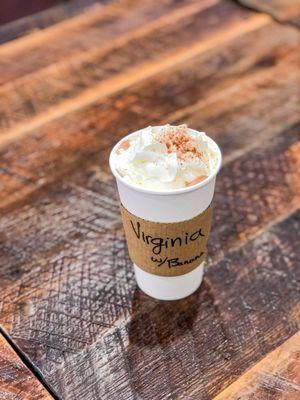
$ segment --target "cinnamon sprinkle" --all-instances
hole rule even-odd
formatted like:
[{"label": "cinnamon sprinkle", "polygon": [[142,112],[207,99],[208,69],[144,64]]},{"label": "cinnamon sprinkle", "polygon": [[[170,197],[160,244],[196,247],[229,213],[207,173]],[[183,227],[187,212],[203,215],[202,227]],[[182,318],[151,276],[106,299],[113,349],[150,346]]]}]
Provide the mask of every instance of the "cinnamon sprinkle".
[{"label": "cinnamon sprinkle", "polygon": [[193,138],[188,135],[186,129],[186,125],[182,125],[177,127],[172,127],[168,126],[162,135],[157,138],[159,142],[166,145],[168,153],[177,153],[178,158],[181,160],[185,160],[188,158],[200,158],[204,155],[196,148]]}]

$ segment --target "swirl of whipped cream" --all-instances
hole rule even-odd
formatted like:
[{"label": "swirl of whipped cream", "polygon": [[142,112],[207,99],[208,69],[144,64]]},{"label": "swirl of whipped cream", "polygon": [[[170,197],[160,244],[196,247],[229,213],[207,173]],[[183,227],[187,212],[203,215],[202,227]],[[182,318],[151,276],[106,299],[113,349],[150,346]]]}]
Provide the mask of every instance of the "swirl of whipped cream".
[{"label": "swirl of whipped cream", "polygon": [[164,125],[166,126],[148,127],[130,136],[121,143],[113,155],[113,162],[115,167],[118,172],[126,181],[145,188],[161,190],[169,190],[181,188],[195,184],[205,179],[213,172],[217,165],[217,155],[211,147],[204,132],[199,132],[191,130],[185,125],[176,126]]}]

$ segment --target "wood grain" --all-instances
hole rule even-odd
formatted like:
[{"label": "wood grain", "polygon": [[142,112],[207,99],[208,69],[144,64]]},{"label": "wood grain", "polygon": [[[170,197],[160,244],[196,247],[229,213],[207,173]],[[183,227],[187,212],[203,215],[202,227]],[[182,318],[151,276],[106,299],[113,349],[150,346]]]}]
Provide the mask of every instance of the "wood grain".
[{"label": "wood grain", "polygon": [[[124,0],[100,8],[90,9],[70,19],[6,44],[0,48],[1,95],[0,178],[0,323],[48,384],[63,399],[110,400],[211,399],[215,396],[239,396],[238,391],[248,400],[247,388],[252,387],[252,397],[263,400],[291,395],[298,395],[296,340],[300,322],[298,248],[300,189],[299,185],[300,151],[299,90],[299,31],[288,24],[280,24],[264,13],[254,13],[226,0],[184,1],[164,0],[154,7],[152,1]],[[177,302],[158,302],[137,290],[122,228],[115,185],[108,171],[107,160],[112,144],[126,133],[147,125],[166,122],[187,123],[193,127],[206,130],[222,147],[224,163],[216,188],[213,231],[210,239],[206,273],[201,289],[188,298]],[[268,376],[271,364],[279,375]]]},{"label": "wood grain", "polygon": [[[253,29],[260,24],[268,24],[269,20],[262,17],[254,17],[247,25],[240,22],[251,14],[244,11],[237,12],[236,8],[231,3],[210,1],[193,4],[182,9],[176,10],[121,37],[117,40],[107,43],[101,46],[94,46],[91,50],[83,52],[74,58],[68,58],[25,76],[1,87],[0,94],[2,101],[0,107],[0,112],[2,116],[2,131],[8,129],[12,131],[12,135],[16,136],[16,130],[26,131],[26,121],[30,121],[29,128],[36,127],[31,120],[35,116],[39,124],[67,112],[103,97],[115,87],[115,92],[121,87],[133,83],[129,76],[134,75],[134,81],[143,80],[150,74],[163,69],[187,57],[191,51],[190,47],[195,49],[192,54],[205,50],[207,40],[211,45],[212,37],[216,42],[222,38],[226,38],[226,30],[230,29],[230,37],[240,34],[243,28]],[[223,25],[219,20],[225,16]],[[149,65],[153,66],[149,72]],[[179,35],[180,40],[176,39]]]},{"label": "wood grain", "polygon": [[[299,322],[299,304],[295,295],[299,287],[297,280],[297,232],[299,228],[299,212],[271,229],[240,249],[228,254],[223,261],[210,265],[202,289],[188,299],[174,303],[161,303],[148,298],[135,289],[129,265],[125,267],[123,239],[106,237],[105,247],[107,260],[100,266],[96,260],[104,254],[94,240],[78,245],[76,255],[73,250],[58,252],[49,271],[49,261],[39,271],[39,285],[35,285],[37,270],[32,269],[23,282],[18,296],[24,300],[11,331],[14,338],[41,368],[49,382],[56,388],[62,397],[67,399],[80,398],[85,394],[87,399],[100,398],[132,399],[140,397],[144,399],[164,399],[167,395],[176,398],[209,399],[231,383],[248,368],[295,333]],[[119,256],[109,268],[109,241]],[[15,285],[6,294],[6,300],[17,302]],[[128,317],[120,319],[124,306]],[[55,269],[60,271],[59,278],[55,279]],[[79,276],[73,271],[81,266]],[[94,261],[88,261],[93,250]],[[30,301],[26,300],[28,289],[31,297]],[[50,287],[46,288],[46,282],[50,282]],[[274,313],[274,318],[270,318],[270,313]]]},{"label": "wood grain", "polygon": [[0,44],[13,40],[39,30],[44,29],[54,24],[75,16],[85,11],[96,3],[104,3],[104,1],[90,0],[72,0],[72,2],[65,2],[52,7],[44,11],[40,12],[21,18],[17,20],[0,26]]},{"label": "wood grain", "polygon": [[300,396],[300,333],[297,333],[280,346],[275,350],[269,354],[247,372],[240,378],[215,398],[213,400],[266,400],[270,399],[291,400],[297,400]]},{"label": "wood grain", "polygon": [[[64,181],[58,181],[39,192],[35,201],[31,198],[21,207],[2,217],[1,221],[2,239],[2,271],[4,279],[6,273],[14,279],[19,279],[20,267],[26,272],[32,269],[25,264],[38,258],[40,252],[47,252],[52,248],[54,253],[56,246],[70,245],[74,239],[74,246],[88,231],[88,226],[96,235],[106,229],[107,224],[121,224],[115,190],[111,177],[99,167],[108,156],[104,151],[86,171],[80,171]],[[212,253],[216,255],[255,233],[266,224],[295,207],[299,204],[299,178],[297,174],[297,165],[299,165],[299,124],[281,132],[278,137],[266,142],[264,146],[235,159],[223,167],[216,190],[215,228],[212,235],[211,244],[214,248]],[[259,179],[253,180],[254,175],[259,175]],[[72,204],[77,204],[77,208],[73,209]],[[40,258],[44,263],[44,255]]]},{"label": "wood grain", "polygon": [[[98,340],[112,328],[122,326],[133,312],[133,308],[143,311],[143,302],[153,304],[144,298],[134,306],[135,284],[120,223],[117,201],[111,182],[99,172],[89,171],[89,175],[81,176],[73,183],[49,187],[34,201],[2,218],[1,227],[4,234],[2,244],[3,264],[1,281],[5,286],[1,298],[1,322],[20,346],[43,372],[46,378],[59,393],[66,395],[67,381],[79,373],[75,367],[86,369],[86,363],[90,364],[94,354],[106,354],[106,350],[98,347]],[[247,368],[267,351],[294,332],[297,319],[297,284],[288,268],[295,269],[297,218],[293,216],[289,222],[282,225],[278,239],[274,239],[273,245],[267,246],[270,235],[266,234],[263,248],[259,251],[246,244],[246,250],[239,251],[235,257],[227,261],[229,250],[240,245],[273,220],[289,212],[298,192],[295,185],[300,183],[294,167],[298,152],[296,143],[299,126],[284,132],[276,141],[234,160],[225,166],[219,180],[215,202],[215,222],[210,244],[211,264],[215,261],[218,272],[214,279],[220,279],[214,295],[225,307],[226,301],[232,302],[235,294],[229,290],[230,286],[239,293],[250,293],[247,302],[254,301],[275,307],[276,317],[266,324],[266,316],[261,319],[262,305],[253,306],[252,317],[257,324],[264,346],[254,345],[250,322],[239,325],[246,316],[241,315],[241,303],[237,302],[235,311],[241,339],[233,339],[233,343],[240,343],[242,337],[250,335],[247,347],[252,351],[247,355],[246,346],[241,354],[243,368]],[[254,256],[257,252],[263,261],[271,251],[274,270],[281,269],[266,290],[265,281],[249,283],[260,276],[258,270],[252,278],[252,268],[257,268],[260,264]],[[210,332],[212,349],[217,345],[212,330],[219,315],[227,315],[220,304],[218,314],[208,309],[209,323],[205,328],[202,319],[195,337],[202,337],[201,332]],[[237,288],[232,280],[227,286],[221,271],[226,268],[227,262],[243,273],[242,286]],[[207,383],[198,381],[200,391],[210,385],[209,392],[216,394],[217,387],[210,376]],[[86,389],[82,380],[69,396],[78,396]],[[91,386],[103,385],[89,368],[87,373],[92,375]],[[236,375],[227,376],[222,369],[223,384],[227,385]],[[203,361],[203,367],[214,354],[211,349]],[[132,363],[145,361],[146,353],[141,361],[135,352]],[[111,341],[120,333],[113,333],[107,340]],[[192,309],[197,302],[193,299],[188,304]],[[287,260],[288,254],[292,261],[292,266],[281,259]],[[192,368],[192,361],[188,359],[186,369]],[[171,314],[166,311],[164,318],[168,322]],[[221,357],[220,365],[215,365],[216,372],[223,366]],[[135,379],[139,380],[138,376],[139,366],[134,372]],[[107,370],[104,385],[108,384],[109,374]],[[248,292],[245,285],[253,286],[253,291]],[[253,293],[264,293],[264,300]],[[89,367],[98,371],[98,364]],[[69,367],[71,376],[64,373]],[[205,309],[201,296],[201,310]],[[225,261],[218,262],[226,253]],[[284,309],[280,301],[285,298]],[[92,399],[93,389],[88,390]],[[229,326],[235,326],[229,318]],[[282,235],[283,243],[277,242]],[[210,280],[208,271],[206,285]],[[162,313],[159,305],[157,312]],[[229,296],[225,302],[224,295]],[[158,354],[153,355],[157,361]]]},{"label": "wood grain", "polygon": [[[82,169],[85,163],[95,163],[93,159],[102,150],[110,147],[123,134],[148,124],[155,124],[166,121],[187,122],[192,126],[199,128],[206,126],[208,131],[222,143],[225,158],[228,147],[232,150],[241,150],[244,144],[248,146],[268,136],[275,136],[285,124],[292,125],[298,121],[297,106],[299,95],[297,90],[299,57],[293,53],[299,44],[300,35],[291,28],[282,28],[272,23],[241,36],[228,41],[225,46],[222,44],[172,69],[172,75],[167,71],[118,93],[77,111],[70,113],[27,134],[18,140],[18,145],[13,143],[2,150],[1,203],[4,206],[21,199],[74,168],[79,163]],[[228,129],[223,137],[224,124],[221,120],[227,116]]]},{"label": "wood grain", "polygon": [[[174,0],[162,0],[157,7],[153,7],[151,0],[126,0],[116,4],[112,3],[104,7],[94,7],[84,13],[70,19],[54,25],[43,31],[33,33],[1,46],[0,51],[0,84],[16,79],[48,66],[53,63],[73,57],[75,63],[77,56],[81,57],[82,53],[102,46],[129,32],[133,32],[135,28],[139,27],[181,7],[184,13],[184,6],[195,4],[196,0],[185,0],[179,3]],[[62,34],[64,38],[63,45],[60,39]],[[22,58],[22,63],[18,62]]]},{"label": "wood grain", "polygon": [[291,0],[287,1],[283,0],[266,0],[262,1],[256,0],[238,0],[239,3],[248,7],[254,9],[258,11],[267,13],[273,17],[273,18],[282,23],[290,23],[300,28],[300,0]]},{"label": "wood grain", "polygon": [[52,397],[41,384],[38,380],[26,367],[13,350],[4,337],[0,333],[0,400],[51,400]]}]

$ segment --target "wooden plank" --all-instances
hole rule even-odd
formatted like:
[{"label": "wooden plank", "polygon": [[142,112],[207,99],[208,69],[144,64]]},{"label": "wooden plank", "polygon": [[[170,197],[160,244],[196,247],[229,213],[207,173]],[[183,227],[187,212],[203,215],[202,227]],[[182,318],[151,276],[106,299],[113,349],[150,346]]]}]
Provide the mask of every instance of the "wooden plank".
[{"label": "wooden plank", "polygon": [[300,0],[291,0],[287,1],[283,0],[266,0],[262,1],[256,0],[237,0],[240,4],[256,10],[260,12],[264,12],[270,15],[278,21],[284,23],[290,23],[300,28]]},{"label": "wooden plank", "polygon": [[[119,232],[113,237],[107,232],[100,241],[95,239],[96,233],[88,240],[78,240],[76,247],[55,252],[54,256],[38,266],[31,265],[26,275],[15,285],[4,292],[4,310],[10,307],[5,324],[9,325],[13,338],[42,370],[46,378],[60,394],[64,398],[108,399],[117,398],[121,400],[138,398],[149,399],[180,398],[209,399],[226,387],[257,361],[282,343],[297,331],[300,320],[299,305],[296,294],[299,288],[296,278],[297,272],[297,233],[299,229],[299,212],[256,238],[245,246],[228,254],[221,262],[209,265],[202,289],[192,296],[180,302],[159,302],[152,300],[135,289],[128,259],[124,257],[124,244]],[[114,261],[109,260],[112,249],[117,256]],[[105,253],[106,262],[99,263]]]},{"label": "wooden plank", "polygon": [[[6,279],[18,282],[20,275],[32,269],[31,262],[40,260],[44,266],[45,254],[50,256],[58,249],[65,246],[76,245],[90,230],[100,234],[107,225],[115,226],[120,224],[118,204],[111,176],[105,174],[101,167],[107,158],[108,150],[98,155],[97,163],[93,163],[90,167],[51,185],[37,194],[37,199],[29,198],[22,208],[16,208],[12,213],[4,213],[1,220],[2,242],[0,257],[2,266],[1,273],[3,285]],[[299,124],[282,131],[278,136],[265,142],[262,148],[256,148],[251,152],[235,159],[224,166],[216,189],[215,226],[210,243],[211,253],[215,259],[220,257],[230,248],[235,246],[257,232],[273,220],[288,212],[299,204],[299,178],[296,173],[299,162]],[[258,176],[258,179],[253,180],[253,176]],[[76,204],[75,210],[72,204]]]},{"label": "wooden plank", "polygon": [[[0,321],[23,351],[64,399],[156,399],[173,398],[210,399],[234,381],[246,370],[296,332],[299,321],[299,305],[297,301],[297,233],[299,229],[299,212],[264,231],[267,225],[283,218],[299,205],[299,177],[296,172],[299,161],[299,117],[296,112],[298,55],[299,37],[296,30],[272,24],[269,18],[256,16],[245,31],[243,24],[225,39],[217,35],[204,44],[178,51],[162,63],[153,63],[135,79],[135,70],[117,80],[110,96],[99,99],[95,96],[80,98],[77,110],[62,109],[61,118],[44,119],[33,129],[24,130],[15,143],[5,143],[1,153],[3,164],[2,174],[7,206],[1,219],[0,254]],[[112,143],[126,131],[151,123],[184,120],[200,128],[204,126],[224,146],[225,164],[216,191],[214,228],[210,243],[209,268],[201,290],[190,298],[176,303],[159,303],[141,294],[136,288],[121,226],[114,184],[107,173],[107,156]],[[43,42],[36,36],[35,44]],[[26,46],[32,46],[31,38]]]},{"label": "wooden plank", "polygon": [[[67,243],[77,237],[82,235],[81,228],[87,233],[89,229],[97,231],[108,223],[113,224],[120,219],[117,204],[111,181],[101,184],[100,180],[107,179],[97,164],[101,165],[107,158],[107,152],[103,152],[98,163],[90,166],[85,172],[67,179],[65,183],[58,182],[58,187],[62,186],[63,190],[57,192],[55,183],[50,190],[50,194],[42,191],[39,195],[40,199],[37,203],[30,206],[30,201],[21,212],[17,211],[14,216],[3,221],[2,229],[7,235],[8,243],[3,242],[2,252],[3,256],[2,264],[7,267],[8,274],[4,271],[4,278],[18,279],[21,266],[33,257],[39,259],[37,253],[42,252],[55,251],[56,247]],[[216,206],[218,210],[215,216],[216,222],[221,220],[225,222],[219,229],[215,228],[211,243],[211,253],[215,253],[215,257],[219,257],[229,248],[246,239],[269,222],[299,203],[299,198],[297,194],[299,186],[296,173],[296,166],[299,161],[297,154],[299,147],[295,142],[299,136],[299,126],[294,126],[289,130],[283,131],[276,141],[272,140],[275,147],[267,151],[256,151],[246,164],[243,158],[224,167],[221,177],[222,184],[217,186]],[[250,179],[252,175],[247,173],[247,169],[252,169],[252,174],[267,175],[264,179],[253,184]],[[253,186],[253,196],[249,196],[241,202],[239,198],[240,192],[247,193],[248,188]],[[239,175],[232,177],[232,168],[236,169]],[[72,210],[72,204],[77,204],[78,209]],[[270,160],[270,166],[265,165],[265,159]],[[63,225],[61,219],[64,214],[66,219]],[[272,176],[268,177],[268,168]],[[96,228],[91,221],[96,221]],[[98,218],[103,222],[97,223]],[[278,181],[274,183],[275,176]],[[256,194],[261,191],[261,196]],[[264,212],[266,205],[268,210]],[[244,175],[241,180],[240,175]]]},{"label": "wooden plank", "polygon": [[[150,22],[179,8],[184,12],[186,6],[195,4],[197,0],[185,0],[179,3],[175,0],[162,0],[155,8],[150,0],[126,0],[124,1],[110,4],[104,7],[96,6],[75,17],[52,26],[45,30],[36,32],[3,45],[0,48],[0,84],[13,80],[47,67],[56,62],[72,58],[76,63],[76,57],[81,57],[83,52],[93,49],[98,49],[107,43],[111,43],[121,35],[125,35]],[[63,34],[64,41],[60,40]],[[210,0],[205,0],[205,5]]]},{"label": "wooden plank", "polygon": [[[225,40],[228,30],[231,38],[234,33],[241,34],[241,29],[253,29],[261,24],[267,24],[270,20],[264,17],[255,17],[247,23],[243,23],[244,19],[249,18],[251,14],[240,9],[233,4],[228,2],[211,0],[187,6],[183,9],[175,10],[150,23],[144,25],[132,32],[102,46],[95,46],[74,58],[68,58],[25,76],[5,85],[0,88],[0,113],[2,117],[0,123],[0,130],[12,130],[14,136],[19,122],[19,127],[23,132],[26,128],[26,121],[32,127],[31,118],[38,117],[38,122],[43,117],[39,114],[44,113],[44,119],[48,120],[55,115],[61,115],[62,110],[67,111],[82,104],[81,98],[85,104],[103,97],[107,91],[112,92],[113,86],[117,91],[116,80],[124,87],[123,81],[129,80],[131,70],[135,81],[143,79],[149,72],[149,63],[153,64],[152,69],[159,70],[165,67],[165,60],[169,58],[168,65],[175,62],[179,55],[183,57],[190,53],[189,46],[203,51],[207,42]],[[174,60],[174,52],[179,53]]]},{"label": "wooden plank", "polygon": [[[179,64],[181,64],[204,52],[217,43],[220,44],[240,35],[244,34],[259,27],[270,19],[262,18],[256,18],[248,23],[237,27],[237,29],[229,30],[221,33],[215,38],[194,45],[189,48],[170,55],[160,62],[151,62],[145,65],[142,69],[138,66],[129,70],[129,71],[107,80],[91,89],[85,91],[73,99],[67,100],[63,102],[55,107],[51,107],[48,111],[33,118],[26,124],[20,124],[5,132],[1,139],[2,144],[8,141],[14,140],[50,121],[57,119],[67,113],[77,111],[85,106],[89,105],[106,96],[111,95],[136,83],[150,78],[155,75]],[[33,109],[31,113],[36,113]],[[26,110],[29,109],[27,104]],[[6,123],[5,117],[3,122]]]},{"label": "wooden plank", "polygon": [[275,399],[282,400],[296,400],[300,398],[300,333],[297,333],[275,350],[269,354],[247,372],[240,378],[216,397],[214,400],[248,400],[252,399],[259,400]]},{"label": "wooden plank", "polygon": [[[240,151],[269,136],[276,136],[286,125],[292,125],[298,121],[297,105],[298,55],[293,60],[295,47],[299,45],[299,34],[292,29],[271,24],[247,33],[243,36],[229,40],[225,47],[221,44],[190,60],[154,77],[75,112],[66,115],[28,134],[23,132],[23,138],[3,149],[1,153],[2,164],[1,185],[1,205],[5,206],[21,200],[41,187],[67,173],[79,163],[81,169],[92,164],[104,164],[99,157],[100,152],[110,147],[122,134],[143,126],[167,121],[186,122],[200,129],[205,129],[223,145],[225,158],[234,151]],[[226,131],[224,136],[224,118],[226,118]],[[257,89],[261,93],[257,99]]]},{"label": "wooden plank", "polygon": [[19,358],[3,336],[0,333],[0,399],[3,400],[50,400],[52,397],[33,374],[28,369]]},{"label": "wooden plank", "polygon": [[21,18],[17,20],[0,26],[0,44],[16,39],[38,30],[44,29],[54,24],[75,16],[83,12],[96,3],[104,3],[103,1],[91,0],[72,0],[72,2],[66,2],[52,7],[46,10]]},{"label": "wooden plank", "polygon": [[[99,167],[78,175],[70,181],[55,184],[40,193],[36,200],[2,217],[1,222],[2,239],[1,252],[1,322],[25,352],[29,354],[35,364],[43,370],[51,370],[73,355],[92,344],[111,327],[120,325],[131,313],[135,286],[131,264],[128,258],[119,215],[118,203],[111,178],[102,173]],[[299,135],[299,126],[295,126],[269,142],[261,150],[256,149],[228,163],[223,169],[216,190],[214,227],[210,242],[210,263],[222,258],[225,252],[240,245],[275,219],[287,213],[299,203],[299,177],[297,173],[297,161],[299,164],[299,146],[297,142]],[[292,292],[285,304],[292,313],[295,297]],[[282,338],[280,328],[275,334],[278,340]],[[286,329],[292,329],[287,321]],[[280,292],[285,289],[276,287]],[[286,281],[279,281],[286,286]]]}]

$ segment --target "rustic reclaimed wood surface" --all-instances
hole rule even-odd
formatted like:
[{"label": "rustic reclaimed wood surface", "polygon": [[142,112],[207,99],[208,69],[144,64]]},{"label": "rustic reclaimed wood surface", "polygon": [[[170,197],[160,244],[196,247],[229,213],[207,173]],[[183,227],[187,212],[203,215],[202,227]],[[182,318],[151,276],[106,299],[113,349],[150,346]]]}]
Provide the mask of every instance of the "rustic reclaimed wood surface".
[{"label": "rustic reclaimed wood surface", "polygon": [[[128,400],[193,399],[238,400],[300,399],[300,285],[299,281],[300,119],[299,107],[300,1],[210,0],[162,0],[156,3],[150,0],[122,0],[103,5],[77,0],[72,7],[57,8],[1,28],[0,68],[0,321],[3,337],[0,341],[0,399]],[[192,127],[206,130],[223,148],[224,164],[218,180],[214,204],[214,221],[204,281],[199,291],[185,300],[174,302],[161,302],[150,299],[137,289],[127,251],[120,219],[115,185],[108,169],[107,160],[110,148],[124,134],[147,124],[187,122]]]}]

